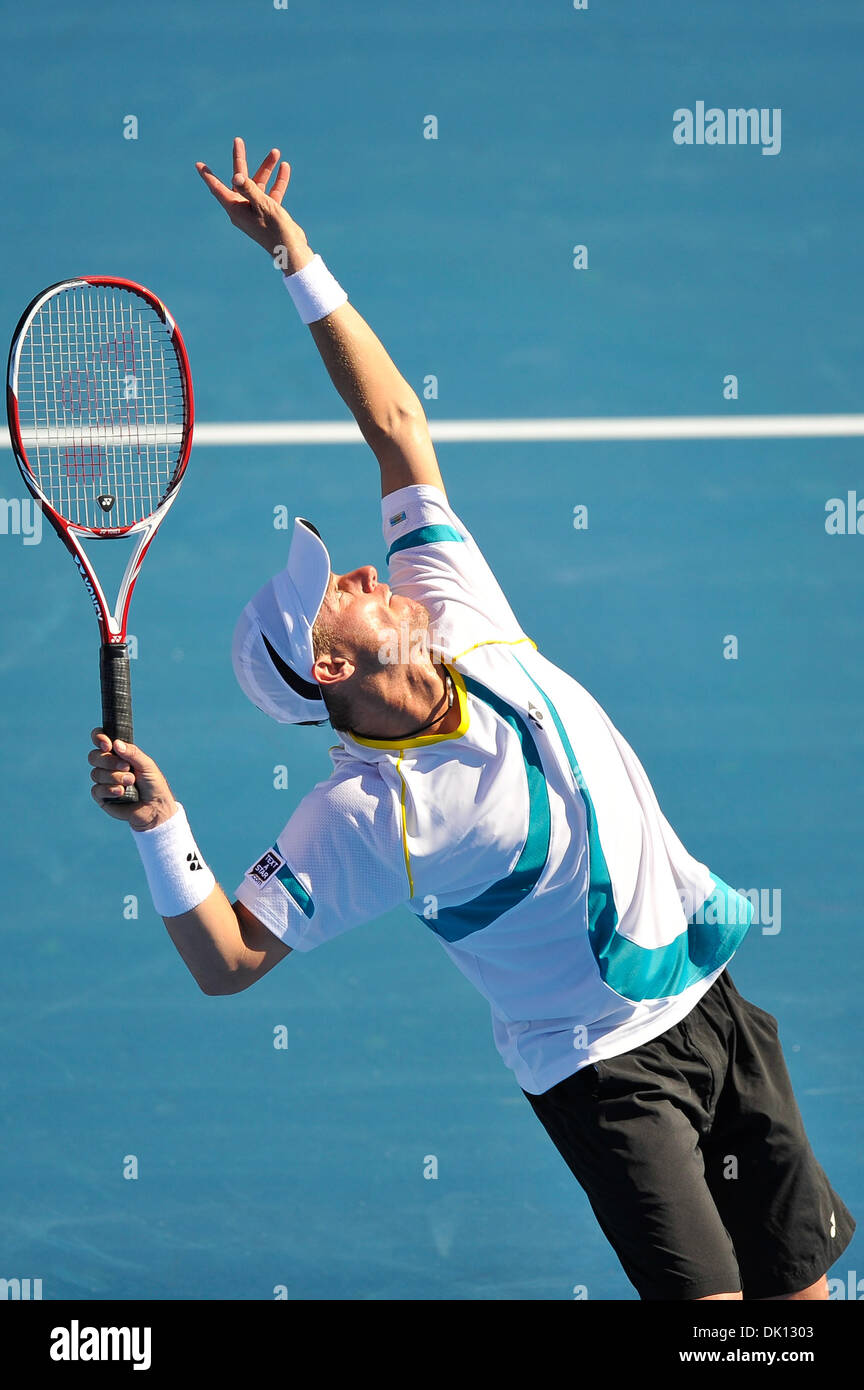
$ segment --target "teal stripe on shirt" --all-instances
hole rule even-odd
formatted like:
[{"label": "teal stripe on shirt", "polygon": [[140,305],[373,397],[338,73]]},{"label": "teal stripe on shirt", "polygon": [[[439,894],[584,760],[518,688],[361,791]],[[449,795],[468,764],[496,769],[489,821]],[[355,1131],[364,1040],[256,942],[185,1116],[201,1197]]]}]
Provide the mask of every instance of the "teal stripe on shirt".
[{"label": "teal stripe on shirt", "polygon": [[753,910],[750,902],[712,874],[714,888],[688,925],[687,930],[665,946],[648,949],[625,938],[614,930],[607,932],[595,929],[591,943],[604,981],[625,998],[636,1001],[677,996],[693,984],[715,972],[731,958],[749,927]]},{"label": "teal stripe on shirt", "polygon": [[647,948],[629,940],[617,931],[618,921],[610,875],[598,831],[595,808],[559,714],[551,700],[514,654],[515,659],[548,707],[584,803],[589,852],[588,931],[590,944],[604,982],[619,995],[631,1001],[675,997],[728,962],[748,930],[752,916],[752,904],[712,874],[714,889],[688,921],[687,930],[663,947]]},{"label": "teal stripe on shirt", "polygon": [[[275,874],[285,889],[305,915],[310,919],[314,914],[314,904],[312,898],[290,869],[284,862]],[[281,857],[278,847],[274,847],[276,853]]]},{"label": "teal stripe on shirt", "polygon": [[451,525],[428,525],[412,530],[396,540],[389,549],[386,559],[388,564],[392,555],[401,550],[444,541],[464,542],[464,537]]},{"label": "teal stripe on shirt", "polygon": [[491,706],[514,731],[519,739],[525,767],[529,802],[529,821],[527,834],[519,859],[510,874],[493,884],[476,898],[454,907],[439,909],[436,919],[423,919],[432,930],[449,942],[454,942],[482,929],[524,900],[537,884],[548,857],[551,832],[551,815],[546,780],[539,751],[525,721],[502,699],[475,680],[464,676],[465,684],[469,693]]}]

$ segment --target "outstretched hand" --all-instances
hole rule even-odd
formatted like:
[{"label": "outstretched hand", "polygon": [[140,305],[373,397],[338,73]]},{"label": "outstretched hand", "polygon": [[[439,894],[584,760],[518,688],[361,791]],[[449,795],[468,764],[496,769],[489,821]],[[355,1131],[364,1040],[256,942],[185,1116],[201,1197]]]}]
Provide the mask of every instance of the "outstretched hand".
[{"label": "outstretched hand", "polygon": [[[225,185],[205,163],[197,162],[196,168],[213,195],[226,211],[232,223],[268,252],[279,267],[288,273],[301,269],[313,256],[302,229],[281,205],[290,180],[291,166],[285,161],[281,161],[279,148],[272,148],[251,179],[248,173],[245,144],[242,138],[236,137],[233,146],[233,171],[232,188]],[[276,177],[268,194],[266,186],[275,170]]]}]

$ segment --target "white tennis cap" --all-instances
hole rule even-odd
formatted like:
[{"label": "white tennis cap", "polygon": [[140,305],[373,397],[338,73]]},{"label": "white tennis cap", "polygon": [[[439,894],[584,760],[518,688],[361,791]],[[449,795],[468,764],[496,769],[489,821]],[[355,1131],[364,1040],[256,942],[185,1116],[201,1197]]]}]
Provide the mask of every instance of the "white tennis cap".
[{"label": "white tennis cap", "polygon": [[314,656],[312,630],[331,579],[330,556],[317,530],[308,520],[296,517],[286,568],[263,585],[245,607],[235,629],[232,650],[233,667],[242,690],[259,709],[280,723],[328,722],[320,687],[313,677]]}]

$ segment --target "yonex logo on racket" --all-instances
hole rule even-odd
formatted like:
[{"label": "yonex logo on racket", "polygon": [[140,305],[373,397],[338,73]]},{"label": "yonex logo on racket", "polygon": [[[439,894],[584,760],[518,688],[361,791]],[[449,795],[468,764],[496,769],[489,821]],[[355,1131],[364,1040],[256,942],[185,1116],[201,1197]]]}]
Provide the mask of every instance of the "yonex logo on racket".
[{"label": "yonex logo on racket", "polygon": [[84,565],[79,556],[76,553],[73,557],[76,565],[84,581],[85,585],[93,603],[97,616],[101,617],[101,608],[97,594],[95,589]]}]

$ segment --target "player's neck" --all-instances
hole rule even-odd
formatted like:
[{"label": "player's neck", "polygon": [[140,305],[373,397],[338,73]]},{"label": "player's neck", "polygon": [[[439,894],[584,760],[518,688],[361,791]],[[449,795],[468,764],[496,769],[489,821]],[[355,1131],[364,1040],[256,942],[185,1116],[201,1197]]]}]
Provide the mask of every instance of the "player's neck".
[{"label": "player's neck", "polygon": [[385,740],[449,734],[458,728],[462,715],[453,679],[443,664],[430,661],[391,668],[391,675],[384,690],[375,694],[352,731],[361,737]]}]

